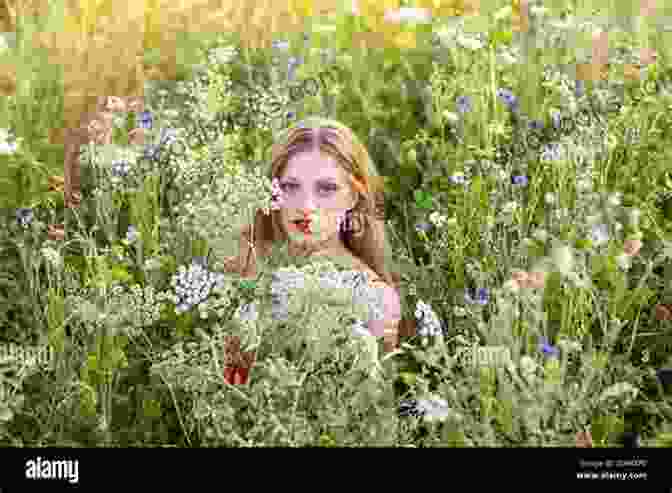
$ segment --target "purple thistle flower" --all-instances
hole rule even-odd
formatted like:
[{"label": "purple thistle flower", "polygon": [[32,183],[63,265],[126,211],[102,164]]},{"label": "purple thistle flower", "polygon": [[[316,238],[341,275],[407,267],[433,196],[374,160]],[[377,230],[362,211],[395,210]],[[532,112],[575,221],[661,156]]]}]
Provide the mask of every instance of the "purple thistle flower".
[{"label": "purple thistle flower", "polygon": [[544,355],[551,357],[557,357],[559,354],[559,350],[555,347],[549,344],[547,339],[545,338],[541,338],[540,349]]},{"label": "purple thistle flower", "polygon": [[515,185],[525,186],[528,184],[528,180],[526,176],[522,175],[517,175],[512,178],[512,183]]},{"label": "purple thistle flower", "polygon": [[468,289],[465,292],[465,301],[470,304],[475,304],[475,303],[479,304],[483,306],[489,302],[489,296],[487,288],[478,288],[476,291],[476,299],[474,299]]},{"label": "purple thistle flower", "polygon": [[497,90],[497,95],[506,105],[510,111],[516,112],[518,109],[518,101],[516,97],[510,90],[506,89],[501,89],[501,88]]},{"label": "purple thistle flower", "polygon": [[30,208],[18,208],[16,211],[16,217],[18,222],[24,227],[28,225],[32,222],[33,218],[33,210]]},{"label": "purple thistle flower", "polygon": [[472,107],[471,99],[467,96],[459,96],[456,102],[458,110],[459,113],[464,114],[470,111]]}]

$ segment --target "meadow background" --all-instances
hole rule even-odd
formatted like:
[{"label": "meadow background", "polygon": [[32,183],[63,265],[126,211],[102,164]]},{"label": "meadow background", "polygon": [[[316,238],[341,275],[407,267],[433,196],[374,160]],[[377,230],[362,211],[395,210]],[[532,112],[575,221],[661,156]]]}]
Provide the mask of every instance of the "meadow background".
[{"label": "meadow background", "polygon": [[[0,352],[0,444],[12,446],[574,446],[577,433],[590,430],[594,446],[620,446],[625,432],[636,433],[648,447],[671,445],[670,369],[672,365],[672,176],[669,165],[670,113],[670,35],[663,5],[645,4],[624,8],[621,2],[461,2],[361,2],[357,17],[341,8],[315,18],[318,2],[295,2],[279,13],[260,1],[241,12],[221,3],[188,2],[214,29],[195,32],[189,6],[173,13],[160,2],[146,2],[113,28],[104,28],[107,4],[62,17],[58,1],[47,16],[41,2],[23,3],[26,15],[8,15],[0,62],[3,71],[0,260],[0,334],[7,350]],[[265,174],[272,136],[293,121],[314,114],[337,118],[363,138],[385,181],[385,216],[396,234],[391,238],[400,273],[404,323],[416,331],[390,356],[352,336],[340,317],[347,307],[314,286],[296,290],[291,283],[292,263],[308,277],[334,266],[303,264],[279,249],[252,283],[223,272],[222,257],[236,253],[235,231],[260,207],[269,207],[272,187]],[[107,113],[113,134],[109,144],[81,146],[81,206],[64,207],[64,146],[61,128],[78,125],[87,105],[100,96],[117,96]],[[224,379],[224,346],[232,334],[257,356],[247,385],[228,385]],[[285,291],[294,293],[289,322],[271,321],[272,279],[277,268]],[[137,23],[137,34],[120,65],[99,65],[117,46],[124,23]],[[431,23],[422,18],[385,18],[385,8],[433,7]],[[129,111],[123,99],[142,92],[143,110]],[[138,126],[146,130],[143,144],[130,142],[127,131]],[[263,300],[259,314],[240,312],[249,300]],[[54,28],[73,21],[63,39]],[[62,65],[51,63],[54,49],[64,57]],[[329,334],[311,338],[319,326]],[[66,37],[76,49],[62,49]]]}]

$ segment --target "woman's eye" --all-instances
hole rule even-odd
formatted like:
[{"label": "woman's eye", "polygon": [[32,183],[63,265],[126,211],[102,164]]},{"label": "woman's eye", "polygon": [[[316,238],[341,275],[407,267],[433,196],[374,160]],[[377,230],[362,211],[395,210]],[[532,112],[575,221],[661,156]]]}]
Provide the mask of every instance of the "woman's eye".
[{"label": "woman's eye", "polygon": [[322,191],[332,193],[334,192],[339,188],[334,185],[328,185],[321,187]]},{"label": "woman's eye", "polygon": [[287,188],[292,188],[297,186],[296,184],[292,183],[283,183],[281,186],[281,188],[283,191],[289,189]]}]

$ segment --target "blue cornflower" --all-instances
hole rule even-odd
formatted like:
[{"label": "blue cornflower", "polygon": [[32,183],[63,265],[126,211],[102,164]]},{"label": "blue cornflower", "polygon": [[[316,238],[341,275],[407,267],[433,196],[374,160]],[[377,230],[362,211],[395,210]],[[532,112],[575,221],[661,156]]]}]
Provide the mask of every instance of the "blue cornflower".
[{"label": "blue cornflower", "polygon": [[560,129],[561,121],[561,116],[560,112],[556,111],[551,116],[553,126],[555,130],[559,130]]},{"label": "blue cornflower", "polygon": [[302,60],[295,57],[290,57],[288,61],[287,77],[289,81],[294,81],[295,79],[296,68],[302,63]]},{"label": "blue cornflower", "polygon": [[131,243],[135,241],[136,240],[138,236],[138,232],[136,228],[135,227],[131,225],[128,229],[126,237],[127,241],[131,242]]},{"label": "blue cornflower", "polygon": [[464,114],[470,111],[472,107],[471,99],[467,96],[459,96],[456,101],[457,107],[459,113]]},{"label": "blue cornflower", "polygon": [[291,111],[289,111],[286,116],[288,120],[292,120],[294,119],[296,115],[295,112]]},{"label": "blue cornflower", "polygon": [[518,101],[516,97],[510,90],[506,89],[501,89],[501,88],[497,90],[497,95],[507,106],[509,110],[514,112],[518,110]]},{"label": "blue cornflower", "polygon": [[544,128],[544,124],[542,121],[538,120],[533,120],[529,122],[529,128],[533,130],[541,130]]},{"label": "blue cornflower", "polygon": [[276,49],[281,51],[285,51],[289,49],[290,46],[288,41],[280,40],[279,41],[275,41],[272,43],[272,47]]},{"label": "blue cornflower", "polygon": [[549,344],[548,340],[545,338],[541,338],[540,349],[544,355],[552,357],[557,357],[559,354],[559,350],[555,347]]},{"label": "blue cornflower", "polygon": [[451,183],[456,185],[465,184],[466,180],[465,176],[463,174],[459,173],[450,176],[449,179]]},{"label": "blue cornflower", "polygon": [[152,127],[153,120],[151,112],[146,110],[140,113],[139,118],[140,127],[146,129],[151,129]]},{"label": "blue cornflower", "polygon": [[528,180],[526,176],[522,175],[512,176],[512,183],[515,185],[525,186],[528,184]]},{"label": "blue cornflower", "polygon": [[30,208],[18,208],[16,211],[16,217],[18,222],[23,226],[27,226],[32,222],[33,218],[33,210]]},{"label": "blue cornflower", "polygon": [[433,226],[429,223],[425,222],[421,222],[421,223],[416,224],[416,231],[421,232],[428,232],[432,227]]},{"label": "blue cornflower", "polygon": [[575,94],[577,98],[580,98],[585,92],[585,86],[584,81],[580,80],[576,80],[575,83]]},{"label": "blue cornflower", "polygon": [[473,298],[468,290],[465,291],[465,301],[470,304],[477,303],[481,305],[486,305],[489,301],[489,296],[487,288],[478,288],[476,291],[476,299]]}]

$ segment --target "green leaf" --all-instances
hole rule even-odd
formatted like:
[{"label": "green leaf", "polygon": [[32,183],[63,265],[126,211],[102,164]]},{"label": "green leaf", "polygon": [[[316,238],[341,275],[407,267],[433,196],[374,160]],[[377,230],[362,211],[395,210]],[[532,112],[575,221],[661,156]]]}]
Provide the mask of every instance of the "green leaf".
[{"label": "green leaf", "polygon": [[133,280],[133,276],[130,274],[123,268],[119,266],[115,266],[111,268],[111,277],[113,281],[118,281],[122,282],[129,283]]},{"label": "green leaf", "polygon": [[513,36],[511,31],[496,31],[491,38],[493,46],[497,47],[498,46],[504,44],[510,44],[512,40]]},{"label": "green leaf", "polygon": [[3,405],[0,406],[0,422],[8,422],[12,420],[14,415],[13,414],[12,410],[7,406],[3,404]]}]

